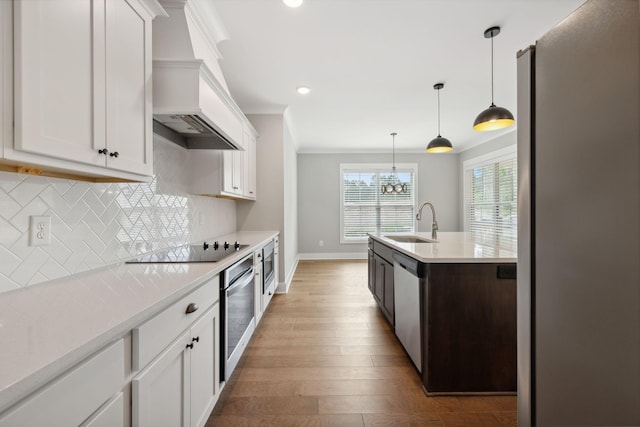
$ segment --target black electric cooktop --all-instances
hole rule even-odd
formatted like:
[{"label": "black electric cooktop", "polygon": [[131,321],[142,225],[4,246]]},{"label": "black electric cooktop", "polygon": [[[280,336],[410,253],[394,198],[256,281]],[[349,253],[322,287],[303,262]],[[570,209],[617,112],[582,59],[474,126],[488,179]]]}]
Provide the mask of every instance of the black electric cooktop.
[{"label": "black electric cooktop", "polygon": [[225,242],[220,245],[217,241],[212,244],[205,242],[201,245],[183,245],[163,251],[147,255],[127,261],[126,263],[184,263],[207,262],[217,262],[249,246],[238,242],[232,243]]}]

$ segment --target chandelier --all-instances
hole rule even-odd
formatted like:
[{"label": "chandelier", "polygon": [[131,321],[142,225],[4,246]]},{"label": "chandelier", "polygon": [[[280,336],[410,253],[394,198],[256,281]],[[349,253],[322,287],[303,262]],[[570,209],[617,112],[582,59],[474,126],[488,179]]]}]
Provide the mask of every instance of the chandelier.
[{"label": "chandelier", "polygon": [[395,136],[398,134],[394,131],[391,135],[393,139],[393,156],[392,177],[393,181],[389,183],[381,185],[381,190],[382,194],[399,194],[406,193],[407,189],[407,184],[400,182],[396,172],[395,161]]}]

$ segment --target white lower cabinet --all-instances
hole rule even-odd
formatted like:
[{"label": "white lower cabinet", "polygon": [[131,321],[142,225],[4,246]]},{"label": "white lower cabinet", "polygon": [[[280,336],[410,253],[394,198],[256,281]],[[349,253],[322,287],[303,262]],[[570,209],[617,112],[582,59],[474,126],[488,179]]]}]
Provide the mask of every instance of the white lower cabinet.
[{"label": "white lower cabinet", "polygon": [[186,331],[134,378],[132,383],[133,427],[178,427],[203,426],[217,400],[219,392],[219,304],[216,303]]},{"label": "white lower cabinet", "polygon": [[275,280],[272,280],[270,284],[268,285],[266,290],[263,294],[261,299],[262,303],[262,312],[264,313],[268,307],[269,304],[272,298],[275,293],[276,284]]},{"label": "white lower cabinet", "polygon": [[[122,426],[124,422],[124,408],[121,401],[125,367],[125,350],[124,341],[120,339],[65,373],[59,378],[37,391],[8,411],[0,416],[0,427],[45,426],[51,427],[84,426],[98,427],[103,426]],[[130,353],[126,357],[131,358]]]},{"label": "white lower cabinet", "polygon": [[262,305],[263,283],[262,285],[263,277],[262,252],[262,248],[254,253],[254,265],[255,277],[254,282],[255,292],[254,305],[255,321],[256,327],[262,317],[263,311]]},{"label": "white lower cabinet", "polygon": [[124,418],[124,394],[120,392],[99,410],[90,419],[83,423],[80,427],[125,427]]}]

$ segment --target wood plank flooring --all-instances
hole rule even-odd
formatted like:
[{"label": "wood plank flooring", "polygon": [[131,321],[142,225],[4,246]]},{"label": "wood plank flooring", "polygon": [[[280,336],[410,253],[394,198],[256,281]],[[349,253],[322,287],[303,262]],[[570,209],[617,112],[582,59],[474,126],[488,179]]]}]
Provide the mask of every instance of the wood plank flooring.
[{"label": "wood plank flooring", "polygon": [[419,376],[374,301],[367,287],[367,261],[301,261],[298,266],[289,293],[275,295],[236,369],[227,384],[206,426],[392,426],[499,427],[516,425],[516,398],[512,396],[468,397],[427,397],[422,390]]}]

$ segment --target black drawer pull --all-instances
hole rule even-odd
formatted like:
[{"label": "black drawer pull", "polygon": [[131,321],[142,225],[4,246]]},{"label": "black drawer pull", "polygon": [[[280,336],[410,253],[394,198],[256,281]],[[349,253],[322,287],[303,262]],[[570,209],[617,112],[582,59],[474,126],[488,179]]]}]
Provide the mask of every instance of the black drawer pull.
[{"label": "black drawer pull", "polygon": [[194,312],[198,310],[198,305],[194,303],[190,303],[186,309],[186,314],[189,314]]},{"label": "black drawer pull", "polygon": [[199,336],[192,338],[192,342],[199,342]]},{"label": "black drawer pull", "polygon": [[190,343],[186,345],[186,348],[193,349],[194,345],[193,343]]}]

